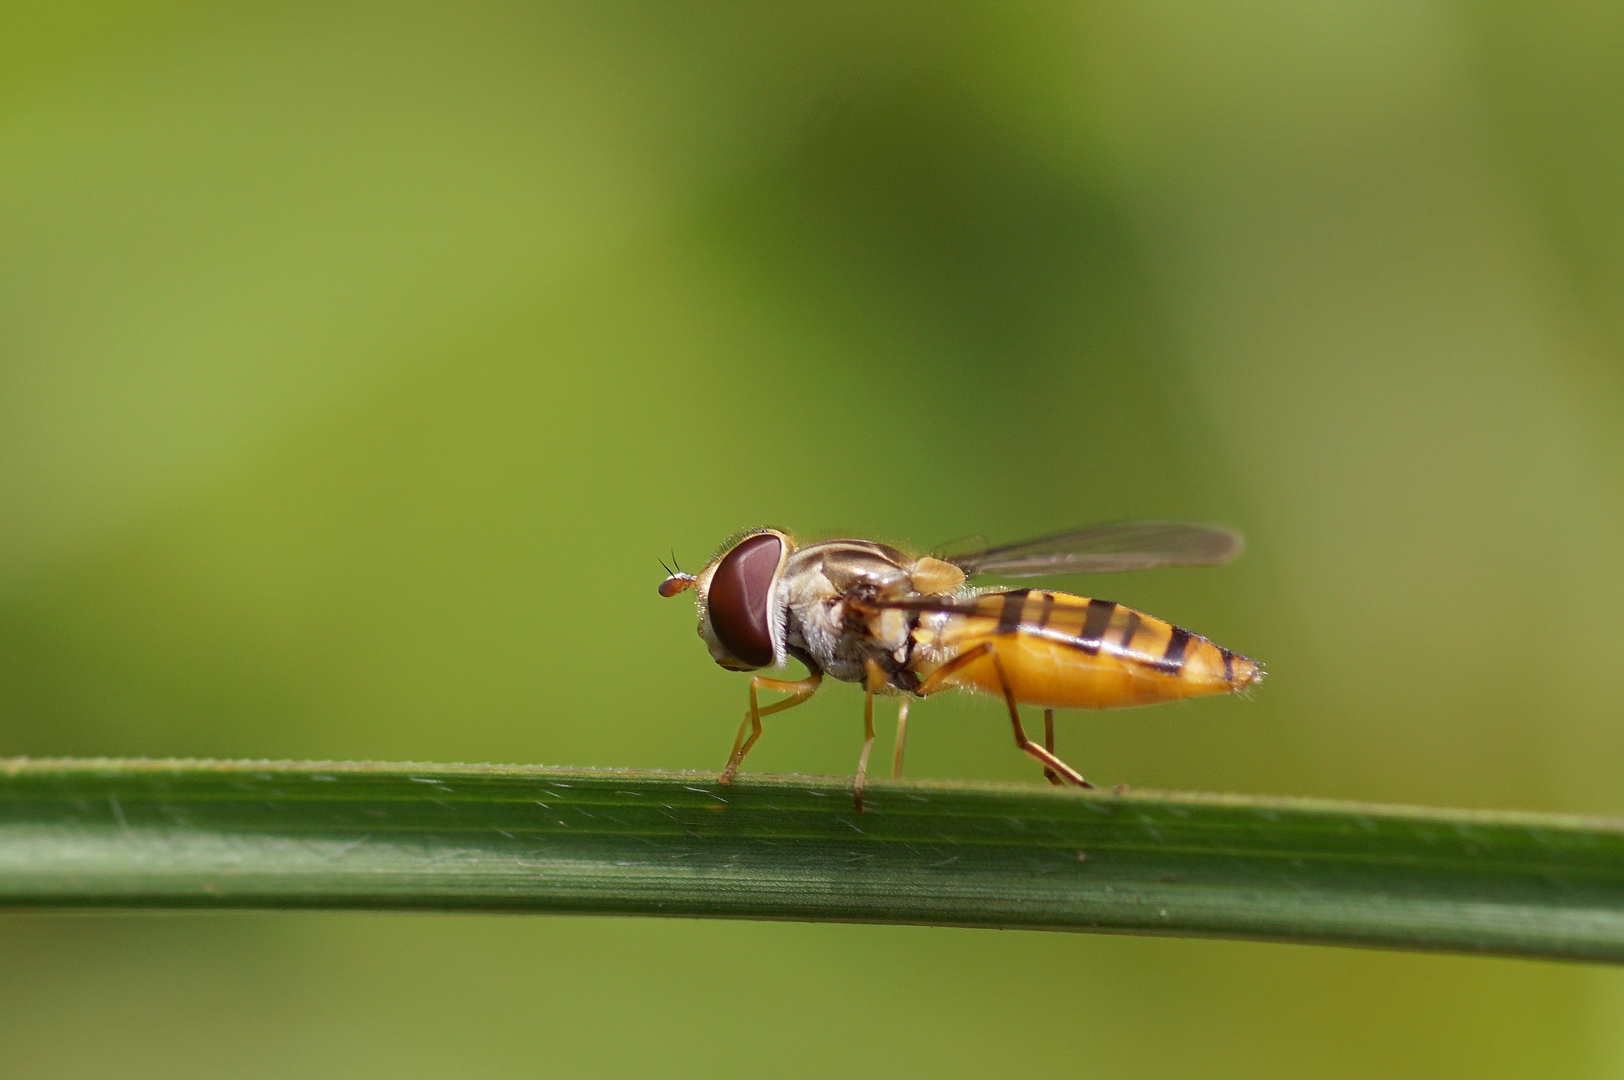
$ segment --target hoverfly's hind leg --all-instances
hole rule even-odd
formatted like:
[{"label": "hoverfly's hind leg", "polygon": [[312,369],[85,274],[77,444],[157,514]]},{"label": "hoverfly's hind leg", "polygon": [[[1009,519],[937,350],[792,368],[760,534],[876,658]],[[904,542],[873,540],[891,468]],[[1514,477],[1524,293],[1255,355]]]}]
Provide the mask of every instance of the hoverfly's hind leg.
[{"label": "hoverfly's hind leg", "polygon": [[[785,710],[808,700],[816,691],[821,683],[822,672],[814,668],[804,680],[779,680],[758,676],[752,676],[749,690],[750,706],[741,724],[728,762],[718,779],[721,784],[730,784],[743,759],[762,733],[761,717]],[[786,693],[791,696],[764,707],[759,706],[758,689]]]},{"label": "hoverfly's hind leg", "polygon": [[[991,658],[1010,713],[1016,745],[1022,750],[1046,765],[1045,774],[1057,774],[1076,786],[1090,789],[1095,786],[1087,781],[1081,774],[1058,758],[1050,748],[1036,746],[1026,736],[1020,719],[1017,705],[996,650],[989,641],[987,645],[991,652]],[[1050,743],[1052,747],[1052,710],[1046,717]]]},{"label": "hoverfly's hind leg", "polygon": [[909,698],[904,698],[900,701],[897,724],[897,733],[893,759],[892,778],[900,778],[902,774],[907,728],[908,715],[911,702]]},{"label": "hoverfly's hind leg", "polygon": [[[1055,734],[1053,709],[1044,709],[1044,747],[1052,756],[1055,751]],[[1046,767],[1044,771],[1045,778],[1055,785],[1062,786],[1063,782],[1059,776],[1053,769]]]},{"label": "hoverfly's hind leg", "polygon": [[984,657],[990,659],[997,675],[999,688],[1008,708],[1017,747],[1043,764],[1046,772],[1052,771],[1071,784],[1085,788],[1095,787],[1076,770],[1057,757],[1051,749],[1037,745],[1027,738],[1019,716],[1018,705],[994,643],[990,639],[958,654],[931,673],[915,691],[921,696],[925,696],[937,689],[955,672]]}]

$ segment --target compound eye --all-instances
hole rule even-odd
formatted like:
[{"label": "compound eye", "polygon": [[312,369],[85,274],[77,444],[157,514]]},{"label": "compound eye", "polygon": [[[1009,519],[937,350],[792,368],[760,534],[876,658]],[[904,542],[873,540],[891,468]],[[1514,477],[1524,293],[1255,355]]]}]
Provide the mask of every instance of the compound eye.
[{"label": "compound eye", "polygon": [[752,667],[765,667],[774,660],[774,652],[769,620],[769,597],[783,549],[781,538],[769,532],[746,538],[725,555],[712,575],[707,594],[707,609],[715,636],[732,656]]}]

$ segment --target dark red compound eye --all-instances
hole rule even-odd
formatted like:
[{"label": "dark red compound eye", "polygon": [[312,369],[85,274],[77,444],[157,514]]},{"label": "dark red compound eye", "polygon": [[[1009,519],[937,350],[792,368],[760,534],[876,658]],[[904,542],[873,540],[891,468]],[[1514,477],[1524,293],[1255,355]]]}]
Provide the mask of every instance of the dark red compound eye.
[{"label": "dark red compound eye", "polygon": [[716,637],[732,656],[752,667],[765,667],[773,662],[774,653],[769,621],[768,601],[782,552],[782,540],[776,535],[765,533],[746,538],[725,555],[712,575],[707,594],[707,609]]}]

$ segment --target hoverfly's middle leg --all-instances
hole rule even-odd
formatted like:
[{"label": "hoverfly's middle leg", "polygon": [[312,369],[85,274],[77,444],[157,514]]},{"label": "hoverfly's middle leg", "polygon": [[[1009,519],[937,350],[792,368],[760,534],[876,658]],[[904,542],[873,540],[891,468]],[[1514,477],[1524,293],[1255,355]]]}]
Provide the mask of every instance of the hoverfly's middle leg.
[{"label": "hoverfly's middle leg", "polygon": [[897,723],[897,732],[893,760],[892,778],[900,778],[902,775],[908,716],[911,700],[904,697],[900,702]]},{"label": "hoverfly's middle leg", "polygon": [[870,659],[866,661],[864,728],[865,737],[854,781],[854,808],[857,813],[865,813],[863,799],[868,763],[875,735],[873,720],[873,706],[875,693],[886,685],[887,681],[884,672],[874,660]]},{"label": "hoverfly's middle leg", "polygon": [[[929,675],[915,691],[921,696],[925,696],[937,689],[955,672],[982,658],[989,658],[997,675],[999,688],[1008,708],[1017,747],[1044,764],[1046,776],[1051,771],[1066,781],[1083,788],[1095,787],[1076,770],[1057,757],[1051,748],[1037,745],[1027,738],[1019,716],[1018,705],[996,648],[992,641],[985,641],[949,659]],[[1052,723],[1050,729],[1052,743]]]},{"label": "hoverfly's middle leg", "polygon": [[[804,680],[779,680],[758,676],[752,676],[749,690],[750,706],[739,728],[728,763],[717,780],[722,784],[730,784],[743,759],[762,733],[761,718],[805,702],[815,693],[821,683],[822,672],[814,668]],[[759,706],[758,693],[761,689],[786,693],[791,696],[764,707]]]}]

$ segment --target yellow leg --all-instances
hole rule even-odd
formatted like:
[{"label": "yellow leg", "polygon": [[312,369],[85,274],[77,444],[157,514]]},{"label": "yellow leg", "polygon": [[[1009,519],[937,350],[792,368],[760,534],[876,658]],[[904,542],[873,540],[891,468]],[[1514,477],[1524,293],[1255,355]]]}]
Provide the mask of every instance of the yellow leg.
[{"label": "yellow leg", "polygon": [[[736,774],[742,760],[762,733],[761,718],[802,703],[810,698],[819,687],[822,677],[821,671],[813,670],[806,679],[798,680],[778,680],[752,675],[749,692],[750,706],[738,731],[728,763],[719,777],[719,783],[729,784]],[[758,703],[758,689],[786,693],[791,696],[762,708]]]},{"label": "yellow leg", "polygon": [[[1053,709],[1044,709],[1044,721],[1045,735],[1044,746],[1046,750],[1053,754],[1055,750],[1055,737]],[[1058,786],[1064,784],[1059,776],[1051,769],[1045,767],[1044,774],[1051,783]]]},{"label": "yellow leg", "polygon": [[909,699],[905,698],[900,701],[897,724],[897,733],[893,761],[893,778],[899,778],[902,774],[909,708],[911,703]]},{"label": "yellow leg", "polygon": [[925,697],[942,688],[948,678],[962,668],[992,652],[991,642],[982,643],[954,656],[932,672],[920,683],[915,692],[918,696]]},{"label": "yellow leg", "polygon": [[863,794],[865,788],[868,763],[875,735],[873,720],[873,705],[875,692],[886,685],[885,675],[874,660],[867,660],[866,665],[864,726],[865,737],[854,782],[854,806],[857,813],[864,813]]},{"label": "yellow leg", "polygon": [[1079,772],[1059,759],[1051,750],[1031,742],[1026,736],[1020,720],[1017,704],[995,645],[992,641],[984,641],[952,658],[934,671],[921,683],[916,692],[921,696],[925,696],[941,688],[953,673],[985,657],[990,659],[998,678],[998,684],[1009,711],[1017,747],[1045,765],[1046,771],[1051,770],[1076,786],[1088,788],[1094,787]]},{"label": "yellow leg", "polygon": [[875,735],[873,720],[873,692],[868,692],[865,696],[865,736],[854,782],[854,808],[857,813],[865,813],[863,800],[868,762]]}]

